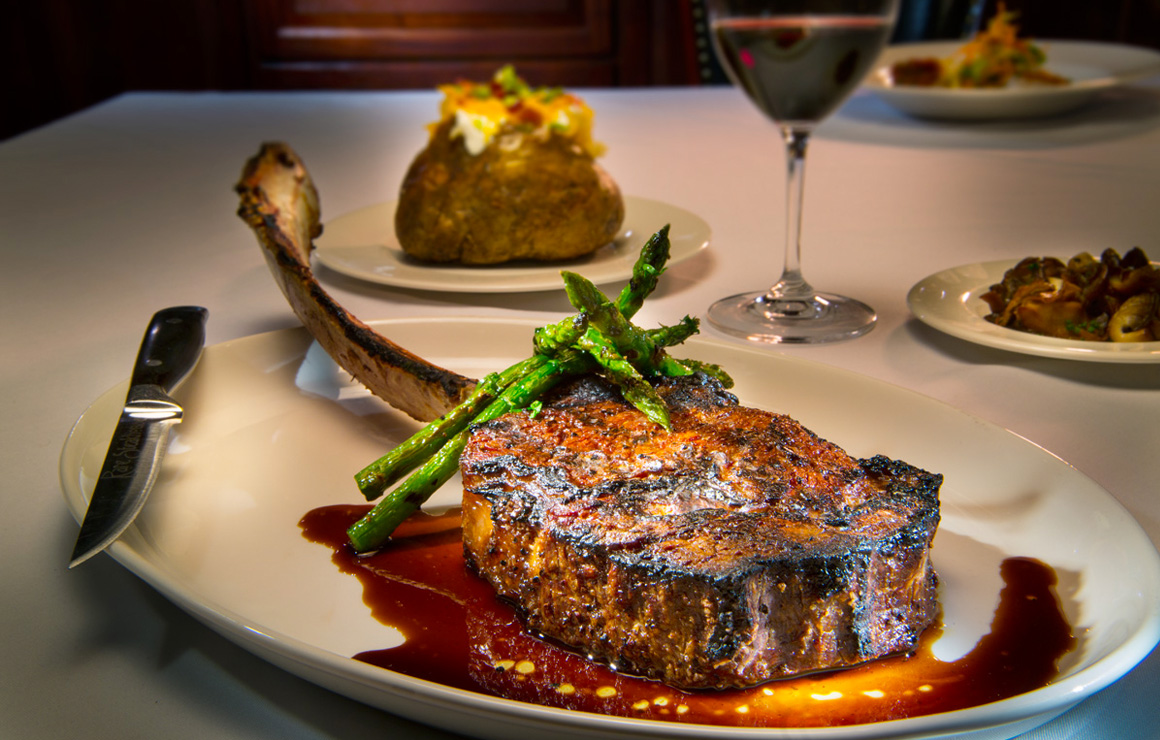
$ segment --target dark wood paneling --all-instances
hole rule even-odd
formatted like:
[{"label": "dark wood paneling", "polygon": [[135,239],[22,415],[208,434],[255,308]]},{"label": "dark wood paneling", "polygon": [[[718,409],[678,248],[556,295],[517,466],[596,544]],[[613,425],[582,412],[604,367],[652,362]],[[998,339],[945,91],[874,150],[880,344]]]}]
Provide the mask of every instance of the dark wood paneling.
[{"label": "dark wood paneling", "polygon": [[237,0],[39,0],[10,3],[0,13],[0,62],[7,71],[0,80],[0,138],[5,138],[88,106],[127,90],[184,90],[245,88],[249,83],[242,8]]},{"label": "dark wood paneling", "polygon": [[460,0],[434,0],[421,4],[403,0],[297,0],[255,0],[252,4],[252,34],[262,60],[336,60],[352,62],[366,60],[502,58],[506,56],[529,57],[607,56],[612,50],[610,0],[559,0],[555,2],[529,3],[518,0],[492,0],[486,3],[465,3]]},{"label": "dark wood paneling", "polygon": [[5,101],[14,102],[0,107],[0,138],[5,138],[128,90],[347,88],[417,88],[464,76],[488,78],[501,63],[512,61],[533,84],[580,86],[686,84],[697,81],[697,70],[685,41],[691,32],[689,7],[702,0],[37,0],[15,3],[0,12],[0,62],[11,72],[0,80]]},{"label": "dark wood paneling", "polygon": [[257,86],[277,88],[424,88],[459,77],[487,79],[501,63],[514,62],[522,75],[535,84],[578,85],[657,84],[657,80],[686,83],[681,66],[653,58],[656,37],[679,31],[680,9],[690,0],[487,0],[255,0],[248,5],[253,75]]},{"label": "dark wood paneling", "polygon": [[[464,76],[480,79],[489,76],[500,63],[512,61],[533,84],[577,86],[676,85],[715,81],[702,57],[710,53],[696,27],[704,0],[30,0],[10,3],[0,13],[0,62],[8,72],[0,79],[0,138],[11,136],[127,90],[346,88],[421,88]],[[1100,39],[1160,48],[1160,0],[1007,0],[1008,7],[1020,10],[1025,32],[1040,38]]]},{"label": "dark wood paneling", "polygon": [[[487,80],[494,74],[498,65],[493,61],[427,61],[401,62],[362,61],[355,63],[290,62],[265,64],[255,72],[258,89],[430,89],[440,84],[459,79]],[[599,86],[608,87],[617,85],[617,71],[613,62],[525,61],[518,64],[518,73],[532,84],[557,84],[569,87]]]}]

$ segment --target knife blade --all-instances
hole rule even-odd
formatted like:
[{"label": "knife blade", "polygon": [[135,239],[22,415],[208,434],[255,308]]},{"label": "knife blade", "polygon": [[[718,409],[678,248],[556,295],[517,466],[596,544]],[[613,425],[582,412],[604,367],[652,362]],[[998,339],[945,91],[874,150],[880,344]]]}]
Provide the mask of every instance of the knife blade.
[{"label": "knife blade", "polygon": [[161,310],[153,316],[144,336],[132,371],[129,390],[85,514],[68,567],[75,567],[107,547],[119,537],[140,512],[156,479],[172,427],[182,419],[185,410],[169,396],[195,367],[204,346],[207,309],[195,306],[178,306]]}]

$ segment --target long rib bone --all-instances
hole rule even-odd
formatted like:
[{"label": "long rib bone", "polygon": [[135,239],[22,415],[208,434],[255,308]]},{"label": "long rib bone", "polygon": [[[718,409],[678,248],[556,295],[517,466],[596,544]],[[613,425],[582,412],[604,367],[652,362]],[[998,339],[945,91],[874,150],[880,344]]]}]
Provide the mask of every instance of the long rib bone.
[{"label": "long rib bone", "polygon": [[247,161],[236,189],[240,197],[239,216],[254,230],[273,276],[298,317],[320,345],[341,366],[376,395],[419,421],[428,421],[446,413],[469,394],[476,381],[433,364],[390,341],[337,304],[320,285],[310,268],[310,254],[314,247],[313,241],[321,232],[318,193],[302,161],[290,147],[282,143],[264,143],[258,153]]}]

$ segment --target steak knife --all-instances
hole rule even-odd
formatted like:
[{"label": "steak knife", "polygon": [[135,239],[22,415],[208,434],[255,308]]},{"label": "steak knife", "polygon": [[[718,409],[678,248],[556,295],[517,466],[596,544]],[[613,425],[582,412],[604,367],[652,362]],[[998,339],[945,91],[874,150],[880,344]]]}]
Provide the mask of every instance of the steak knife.
[{"label": "steak knife", "polygon": [[208,310],[194,306],[180,306],[163,309],[154,315],[145,334],[132,372],[129,390],[87,509],[69,564],[70,568],[77,566],[115,541],[133,521],[142,508],[156,479],[172,427],[183,419],[183,409],[169,395],[193,370],[203,350]]}]

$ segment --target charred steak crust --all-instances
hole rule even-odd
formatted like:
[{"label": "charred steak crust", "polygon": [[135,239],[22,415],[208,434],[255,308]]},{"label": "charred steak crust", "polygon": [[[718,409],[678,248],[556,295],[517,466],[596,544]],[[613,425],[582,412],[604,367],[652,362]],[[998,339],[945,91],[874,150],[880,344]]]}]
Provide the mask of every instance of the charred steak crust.
[{"label": "charred steak crust", "polygon": [[837,668],[912,649],[919,635],[937,617],[936,578],[928,553],[938,524],[940,476],[882,456],[858,461],[786,416],[745,407],[709,377],[667,380],[659,389],[672,411],[673,433],[650,423],[602,381],[590,377],[562,388],[535,417],[521,411],[475,427],[462,455],[464,547],[467,562],[520,610],[528,627],[621,670],[685,688],[737,688],[805,672]]}]

